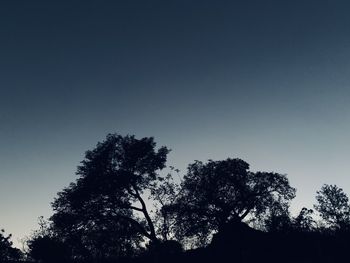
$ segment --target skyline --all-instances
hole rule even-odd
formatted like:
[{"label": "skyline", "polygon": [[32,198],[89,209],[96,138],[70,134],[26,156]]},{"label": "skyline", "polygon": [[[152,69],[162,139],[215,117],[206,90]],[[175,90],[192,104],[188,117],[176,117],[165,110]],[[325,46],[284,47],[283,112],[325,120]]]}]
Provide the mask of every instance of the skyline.
[{"label": "skyline", "polygon": [[36,228],[38,216],[51,216],[50,204],[57,193],[77,178],[74,173],[86,150],[90,150],[109,133],[134,134],[138,137],[154,136],[158,146],[165,145],[172,149],[167,163],[180,169],[183,176],[187,164],[196,159],[203,161],[238,157],[248,162],[252,170],[273,171],[287,174],[292,186],[297,187],[297,195],[292,207],[313,206],[316,192],[324,183],[336,184],[350,194],[348,155],[349,151],[350,111],[348,103],[350,96],[350,33],[349,3],[345,1],[266,1],[219,1],[179,1],[172,3],[135,1],[131,3],[66,1],[47,3],[43,1],[5,1],[0,4],[0,73],[0,135],[0,211],[0,227],[13,234],[14,242]]}]

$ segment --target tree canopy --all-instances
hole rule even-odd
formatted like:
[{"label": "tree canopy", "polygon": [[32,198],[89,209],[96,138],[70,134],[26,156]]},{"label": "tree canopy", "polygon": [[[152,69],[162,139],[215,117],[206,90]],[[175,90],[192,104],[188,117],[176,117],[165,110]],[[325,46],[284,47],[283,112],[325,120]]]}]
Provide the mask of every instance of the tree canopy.
[{"label": "tree canopy", "polygon": [[98,143],[95,149],[86,152],[85,157],[77,171],[78,179],[68,187],[58,194],[52,205],[55,213],[51,218],[54,227],[68,242],[80,244],[80,248],[74,246],[81,251],[87,250],[105,254],[111,253],[119,255],[125,255],[129,253],[145,239],[155,243],[158,239],[157,234],[143,195],[153,187],[159,179],[158,171],[164,168],[169,150],[165,147],[156,148],[156,144],[152,138],[137,139],[133,136],[123,136],[115,134],[109,134],[103,142]]},{"label": "tree canopy", "polygon": [[321,188],[317,193],[316,198],[317,203],[315,206],[315,208],[319,213],[322,218],[331,228],[342,229],[349,228],[350,224],[350,207],[349,200],[347,196],[342,189],[335,185],[330,185],[325,184]]},{"label": "tree canopy", "polygon": [[[40,229],[33,234],[28,244],[30,258],[42,262],[61,262],[73,260],[101,262],[137,256],[152,262],[170,261],[178,262],[183,247],[196,247],[210,244],[211,249],[218,249],[218,245],[226,247],[230,253],[233,245],[236,252],[249,247],[258,249],[261,241],[273,239],[278,243],[286,237],[292,243],[299,238],[316,239],[320,237],[343,244],[347,237],[350,224],[350,208],[349,199],[342,189],[334,185],[325,185],[317,192],[315,208],[327,226],[326,231],[322,232],[326,228],[318,228],[312,209],[302,208],[297,216],[292,216],[290,210],[290,202],[295,196],[296,190],[290,184],[286,175],[274,172],[250,171],[248,163],[238,158],[204,162],[196,161],[190,164],[183,178],[177,183],[172,174],[180,171],[171,166],[169,174],[164,172],[169,149],[165,147],[158,147],[152,137],[138,139],[130,135],[109,134],[104,141],[98,143],[95,148],[86,152],[85,157],[77,169],[77,179],[57,194],[52,204],[54,212],[49,221],[39,220]],[[2,231],[0,235],[0,254],[9,259],[13,258],[17,251],[12,249],[12,244]],[[330,240],[334,233],[342,233],[342,238]],[[334,251],[339,249],[335,244]],[[251,243],[251,238],[257,238]],[[257,228],[252,231],[251,226]]]},{"label": "tree canopy", "polygon": [[240,159],[225,159],[227,160],[217,161],[210,160],[206,163],[196,161],[188,166],[188,170],[181,184],[181,189],[175,204],[169,206],[165,208],[176,217],[176,231],[179,236],[188,237],[194,237],[200,242],[207,242],[210,234],[216,231],[220,231],[220,228],[231,221],[241,221],[249,216],[262,214],[267,211],[270,205],[277,202],[281,204],[287,204],[295,195],[295,189],[289,185],[288,180],[285,175],[271,172],[250,172],[248,163]]}]

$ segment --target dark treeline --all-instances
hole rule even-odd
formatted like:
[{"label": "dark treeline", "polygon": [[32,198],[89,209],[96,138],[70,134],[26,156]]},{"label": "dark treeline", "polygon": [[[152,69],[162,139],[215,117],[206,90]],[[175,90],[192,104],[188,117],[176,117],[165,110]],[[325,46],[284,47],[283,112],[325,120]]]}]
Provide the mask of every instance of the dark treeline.
[{"label": "dark treeline", "polygon": [[52,203],[53,215],[47,220],[39,217],[39,228],[27,239],[25,251],[20,251],[12,246],[10,235],[0,232],[0,257],[2,261],[25,261],[49,263],[62,262],[121,262],[130,263],[157,262],[222,262],[228,260],[232,262],[335,262],[348,258],[347,248],[350,241],[350,207],[348,198],[341,188],[334,185],[324,185],[316,194],[315,210],[304,208],[295,216],[291,215],[289,206],[297,190],[290,185],[287,176],[274,172],[253,172],[249,170],[249,164],[240,159],[229,159],[217,161],[209,160],[205,163],[198,161],[189,164],[186,174],[182,176],[175,167],[165,167],[169,148],[163,147],[157,148],[153,138],[138,139],[133,136],[123,136],[110,133],[103,142],[98,143],[94,150],[86,151],[85,158],[77,168],[77,180],[58,193]]}]

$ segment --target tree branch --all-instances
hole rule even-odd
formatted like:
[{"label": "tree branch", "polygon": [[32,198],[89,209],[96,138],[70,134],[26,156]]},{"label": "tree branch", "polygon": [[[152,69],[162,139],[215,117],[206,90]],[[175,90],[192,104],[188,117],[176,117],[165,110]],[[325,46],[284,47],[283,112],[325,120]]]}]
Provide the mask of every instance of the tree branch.
[{"label": "tree branch", "polygon": [[137,207],[133,206],[129,206],[129,208],[130,208],[137,211],[142,212],[143,212],[142,208]]},{"label": "tree branch", "polygon": [[157,241],[158,239],[156,236],[155,229],[152,221],[148,213],[146,205],[144,201],[138,191],[136,187],[133,184],[133,188],[135,192],[136,197],[139,201],[140,202],[142,207],[142,211],[148,224],[150,230],[150,234],[151,238],[149,238],[153,241]]}]

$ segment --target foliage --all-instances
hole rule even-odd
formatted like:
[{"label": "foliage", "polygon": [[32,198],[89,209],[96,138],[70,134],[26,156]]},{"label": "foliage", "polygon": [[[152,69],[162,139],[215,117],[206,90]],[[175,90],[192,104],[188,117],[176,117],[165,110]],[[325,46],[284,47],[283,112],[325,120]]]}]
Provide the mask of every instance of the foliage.
[{"label": "foliage", "polygon": [[206,163],[196,161],[188,166],[188,171],[181,185],[181,189],[176,202],[176,203],[165,208],[176,217],[176,226],[174,230],[177,234],[178,238],[194,238],[194,241],[200,244],[204,244],[208,242],[211,234],[217,231],[226,224],[231,221],[241,221],[245,219],[249,216],[260,215],[266,212],[271,204],[275,203],[286,204],[295,196],[295,189],[290,186],[287,177],[278,173],[258,172],[254,173],[249,171],[249,164],[240,159],[228,159],[220,161],[214,161],[210,160]]},{"label": "foliage", "polygon": [[[347,243],[350,232],[333,230],[350,230],[350,206],[348,198],[342,189],[334,185],[325,185],[317,192],[315,208],[329,228],[319,228],[313,217],[313,209],[302,208],[297,216],[293,217],[289,210],[290,201],[295,197],[295,189],[291,187],[285,175],[273,172],[253,172],[249,170],[249,164],[240,159],[229,159],[217,161],[210,160],[205,163],[196,161],[189,165],[186,173],[180,185],[175,182],[173,172],[180,173],[172,166],[168,174],[163,171],[169,150],[165,147],[156,148],[156,144],[152,138],[137,139],[133,136],[123,136],[110,133],[103,142],[98,143],[94,149],[86,152],[85,157],[77,171],[78,179],[60,192],[52,204],[54,212],[49,221],[39,220],[40,227],[28,241],[29,255],[32,259],[42,262],[62,262],[70,260],[98,262],[128,260],[133,257],[140,256],[138,260],[149,262],[178,262],[185,255],[202,251],[213,252],[226,256],[236,252],[236,262],[255,251],[259,254],[270,255],[272,251],[268,250],[271,242],[273,251],[280,251],[281,255],[287,251],[284,247],[284,243],[297,248],[299,255],[309,255],[305,248],[307,244],[312,244],[313,251],[319,251],[328,246],[334,255],[343,250]],[[0,253],[10,258],[4,247],[11,247],[10,236],[6,237],[1,231]],[[205,249],[183,253],[183,245],[188,248],[208,245],[214,235],[213,242]],[[245,223],[254,223],[261,230],[253,230]],[[257,258],[253,254],[248,261]],[[154,206],[152,210],[148,210],[150,205]]]},{"label": "foliage", "polygon": [[29,255],[34,260],[42,262],[53,262],[64,262],[70,260],[70,251],[68,247],[59,239],[55,237],[49,236],[38,236],[28,241]]},{"label": "foliage", "polygon": [[340,188],[335,185],[330,185],[325,184],[321,188],[317,193],[316,197],[317,203],[315,206],[315,208],[319,213],[322,218],[331,228],[338,229],[344,229],[350,227],[350,209],[349,200],[347,196],[344,192],[342,188]]},{"label": "foliage", "polygon": [[264,219],[264,229],[268,232],[288,232],[292,230],[293,220],[290,214],[289,210],[289,206],[282,204],[279,202],[274,202],[269,208],[267,214],[263,215]]},{"label": "foliage", "polygon": [[5,231],[6,230],[2,229],[0,231],[0,261],[3,260],[17,260],[21,259],[22,255],[21,251],[18,249],[13,247],[13,244],[11,240],[10,240],[12,235],[10,234],[6,236]]},{"label": "foliage", "polygon": [[294,229],[301,232],[311,232],[315,231],[316,227],[316,222],[313,217],[314,212],[312,209],[308,209],[304,207],[303,207],[299,213],[294,219],[293,221]]},{"label": "foliage", "polygon": [[85,157],[77,171],[78,179],[58,194],[52,205],[55,213],[51,218],[55,231],[68,243],[73,247],[77,254],[84,255],[89,255],[94,258],[114,256],[118,257],[132,254],[145,238],[155,243],[158,239],[154,225],[146,205],[143,195],[158,183],[161,179],[157,172],[165,167],[166,157],[169,151],[166,147],[161,147],[156,151],[156,144],[152,138],[137,139],[133,136],[123,136],[115,134],[109,134],[105,141],[98,143],[95,149],[86,152]]},{"label": "foliage", "polygon": [[288,206],[283,206],[282,207],[280,203],[276,203],[269,208],[269,212],[265,215],[264,220],[263,229],[268,232],[277,232],[286,234],[294,232],[295,233],[310,233],[316,230],[316,223],[313,217],[313,210],[303,207],[300,211],[297,216],[294,217],[290,214]]},{"label": "foliage", "polygon": [[46,220],[42,216],[38,218],[39,229],[34,231],[33,232],[26,242],[27,248],[27,254],[30,259],[41,262],[64,262],[69,260],[71,255],[69,247],[59,238],[53,230],[50,222]]},{"label": "foliage", "polygon": [[150,193],[150,199],[152,199],[154,208],[154,220],[158,233],[164,241],[174,238],[174,233],[172,230],[176,223],[172,214],[168,212],[166,208],[172,205],[176,202],[176,198],[180,190],[179,185],[173,180],[172,172],[176,172],[178,174],[180,170],[173,168],[175,167],[169,166],[171,172],[167,174],[164,178],[160,178],[152,187]]}]

